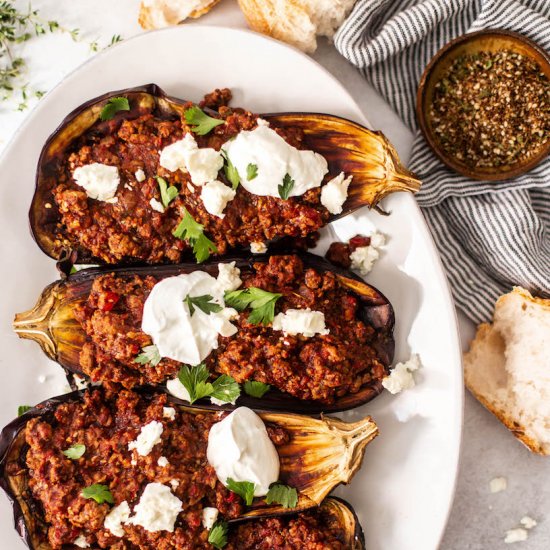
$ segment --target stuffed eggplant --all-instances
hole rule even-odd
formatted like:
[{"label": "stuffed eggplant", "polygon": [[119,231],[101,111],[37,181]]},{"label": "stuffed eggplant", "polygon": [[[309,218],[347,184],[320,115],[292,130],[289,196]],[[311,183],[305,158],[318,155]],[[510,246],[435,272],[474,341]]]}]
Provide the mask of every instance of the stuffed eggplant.
[{"label": "stuffed eggplant", "polygon": [[84,270],[46,288],[35,308],[16,316],[14,327],[19,336],[37,341],[48,355],[72,373],[84,374],[96,382],[117,383],[129,388],[139,385],[166,385],[174,395],[191,402],[201,396],[189,387],[189,377],[201,371],[204,383],[228,384],[228,396],[213,391],[209,394],[218,402],[234,402],[243,389],[238,403],[268,409],[312,413],[350,409],[366,402],[380,393],[382,379],[388,375],[394,352],[393,328],[394,318],[392,306],[381,293],[350,272],[337,268],[314,254],[270,255],[231,259],[221,264],[207,263],[198,268],[194,263],[166,266]]},{"label": "stuffed eggplant", "polygon": [[[223,546],[217,536],[230,524],[253,518],[263,518],[315,508],[336,485],[348,482],[360,466],[366,446],[377,434],[377,427],[369,417],[353,424],[330,418],[316,419],[281,413],[256,413],[244,407],[228,413],[178,405],[163,393],[114,391],[98,388],[51,399],[32,409],[3,429],[0,441],[0,482],[13,502],[16,527],[30,548],[43,550],[73,547],[112,548],[219,548]],[[352,511],[340,503],[330,501],[322,507],[324,536],[343,542],[340,546],[327,544],[327,548],[362,548],[360,531]],[[263,519],[256,524],[253,533],[245,525],[230,529],[228,548],[259,548],[251,544],[258,529],[272,531],[278,523]],[[314,530],[319,527],[313,516],[299,516]],[[280,527],[300,520],[279,520]],[[272,464],[271,453],[276,457],[277,467]]]},{"label": "stuffed eggplant", "polygon": [[232,248],[263,248],[265,243],[284,237],[298,238],[310,235],[334,219],[366,205],[373,206],[391,191],[417,191],[421,183],[402,167],[393,148],[381,134],[374,133],[357,124],[333,116],[299,113],[259,116],[227,106],[228,90],[210,94],[199,106],[168,96],[155,84],[108,94],[92,100],[72,112],[45,144],[38,164],[36,188],[30,211],[30,225],[36,242],[45,253],[58,260],[74,253],[77,263],[177,263],[193,255],[201,263],[211,254],[224,254]]}]

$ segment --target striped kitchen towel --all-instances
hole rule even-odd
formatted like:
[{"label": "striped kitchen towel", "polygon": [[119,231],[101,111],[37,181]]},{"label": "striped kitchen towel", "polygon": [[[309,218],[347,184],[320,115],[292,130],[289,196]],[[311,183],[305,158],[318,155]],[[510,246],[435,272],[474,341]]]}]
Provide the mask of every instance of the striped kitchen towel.
[{"label": "striped kitchen towel", "polygon": [[550,0],[359,0],[335,37],[335,44],[340,53],[361,70],[370,83],[380,92],[415,134],[411,160],[408,166],[422,178],[423,187],[416,197],[438,246],[457,305],[474,322],[490,320],[496,298],[518,284],[541,296],[550,296],[550,157],[529,173],[513,180],[495,183],[474,181],[450,171],[434,155],[419,132],[414,109],[417,86],[424,69],[434,54],[450,40],[462,34],[487,28],[501,28],[517,31],[529,37],[546,49],[550,49]]}]

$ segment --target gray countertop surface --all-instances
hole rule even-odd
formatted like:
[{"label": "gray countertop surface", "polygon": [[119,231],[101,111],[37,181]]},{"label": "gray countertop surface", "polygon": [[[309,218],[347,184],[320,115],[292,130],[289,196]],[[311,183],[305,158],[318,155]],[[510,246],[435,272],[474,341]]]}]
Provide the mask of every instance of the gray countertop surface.
[{"label": "gray countertop surface", "polygon": [[[533,455],[525,448],[487,411],[468,393],[465,402],[462,454],[455,499],[440,550],[497,550],[503,548],[516,548],[520,550],[550,550],[550,459]],[[115,32],[127,37],[142,31],[136,23],[139,0],[81,0],[70,2],[55,0],[33,0],[33,6],[40,9],[45,18],[62,20],[69,27],[81,27],[83,35],[91,40],[99,38],[106,43]],[[314,58],[344,84],[375,128],[382,130],[394,144],[404,160],[408,159],[412,136],[388,106],[364,80],[358,71],[339,55],[333,46],[322,40]],[[41,86],[51,86],[67,72],[88,56],[82,43],[70,47],[70,43],[64,43],[61,55],[54,56],[49,51],[39,52],[40,46],[26,45],[28,55],[34,55],[31,66]],[[218,8],[202,19],[205,23],[244,26],[244,19],[233,0],[223,0]],[[4,146],[25,115],[4,107],[0,112],[0,149]],[[519,526],[520,519],[526,514],[537,520],[538,525],[530,531],[528,540],[511,545],[503,543],[506,531]],[[505,477],[509,485],[505,491],[492,495],[489,489],[489,481],[495,477]],[[464,347],[472,336],[474,326],[459,314],[461,335]],[[16,0],[21,7],[27,2]]]}]

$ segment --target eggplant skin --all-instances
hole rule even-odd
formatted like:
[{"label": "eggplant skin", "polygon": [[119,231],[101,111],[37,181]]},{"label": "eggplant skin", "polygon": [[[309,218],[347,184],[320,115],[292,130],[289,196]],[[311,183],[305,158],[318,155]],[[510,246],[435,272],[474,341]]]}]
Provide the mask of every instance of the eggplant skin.
[{"label": "eggplant skin", "polygon": [[[68,374],[82,375],[79,361],[80,350],[86,339],[84,332],[72,312],[73,304],[86,300],[95,277],[108,273],[150,275],[161,278],[200,269],[216,275],[219,261],[210,261],[198,266],[194,263],[170,265],[131,267],[114,267],[105,266],[80,271],[65,280],[53,284],[45,289],[36,307],[29,311],[16,315],[14,329],[20,337],[37,341],[49,357],[60,364]],[[362,305],[359,311],[360,318],[367,324],[375,328],[380,335],[376,350],[382,364],[389,368],[393,360],[395,343],[393,338],[394,312],[391,303],[383,294],[350,271],[334,266],[322,257],[308,253],[299,253],[305,268],[313,268],[320,272],[332,271],[345,288],[358,297]],[[318,414],[322,412],[338,412],[361,406],[379,395],[383,389],[381,380],[376,379],[365,385],[356,393],[351,393],[338,398],[331,404],[302,400],[273,388],[259,400],[243,393],[237,404],[265,410],[288,411],[303,414]],[[235,255],[224,258],[224,262],[234,261],[241,271],[251,269],[254,263],[269,262],[270,254],[256,255]],[[229,406],[222,407],[227,410],[235,407]]]},{"label": "eggplant skin", "polygon": [[[61,404],[81,399],[86,390],[81,390],[46,400],[5,426],[0,434],[0,487],[4,490],[12,505],[15,529],[28,547],[32,550],[51,550],[47,537],[48,526],[45,521],[40,503],[34,499],[28,487],[26,456],[27,446],[24,435],[25,426],[30,419],[54,414],[57,407]],[[342,528],[342,538],[351,550],[365,550],[364,534],[353,507],[342,499],[330,496],[319,500],[317,504],[306,496],[303,501],[301,492],[297,509],[289,510],[267,505],[263,508],[254,505],[246,515],[229,522],[230,524],[281,515],[290,516],[312,509],[319,505],[332,515]],[[346,423],[336,419],[322,428],[328,435],[336,430],[347,455],[346,460],[349,466],[344,478],[336,478],[330,482],[333,489],[339,482],[348,483],[355,472],[360,468],[366,445],[378,435],[377,427],[369,416],[357,423]],[[282,414],[270,413],[260,413],[265,422],[272,423],[279,419],[280,424],[302,438],[308,433],[308,423],[318,423],[321,421],[295,415],[288,415],[288,424]],[[215,412],[216,406],[194,407],[183,407],[190,411],[205,412]],[[313,426],[310,433],[317,443],[320,436],[319,426]],[[143,390],[139,394],[150,400],[156,393]],[[301,463],[300,458],[292,459],[293,466],[289,466],[287,457],[287,467],[294,471],[295,465]],[[306,464],[304,467],[308,472],[305,477],[311,476],[311,467]],[[305,457],[310,453],[316,453],[315,449],[304,452]],[[304,428],[298,425],[299,418],[305,423]],[[285,451],[280,458],[285,463]],[[326,485],[326,481],[320,479],[319,484]],[[290,444],[291,452],[297,444]],[[304,483],[309,486],[312,477]],[[354,449],[348,453],[348,448]]]}]

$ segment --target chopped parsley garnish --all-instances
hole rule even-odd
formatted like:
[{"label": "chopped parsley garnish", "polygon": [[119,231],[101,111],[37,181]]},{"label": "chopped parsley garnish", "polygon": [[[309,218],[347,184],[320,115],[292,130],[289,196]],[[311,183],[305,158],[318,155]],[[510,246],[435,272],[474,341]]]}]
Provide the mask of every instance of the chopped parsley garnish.
[{"label": "chopped parsley garnish", "polygon": [[223,375],[212,382],[208,382],[210,373],[204,364],[200,364],[191,368],[186,365],[182,366],[178,374],[178,378],[189,394],[191,404],[197,400],[206,397],[213,397],[221,401],[228,402],[233,402],[240,394],[240,388],[233,378],[227,375]]},{"label": "chopped parsley garnish", "polygon": [[220,305],[213,301],[213,297],[210,295],[203,295],[194,297],[187,295],[184,299],[184,303],[186,303],[189,309],[191,315],[193,315],[195,311],[195,306],[207,314],[220,312],[223,308]]},{"label": "chopped parsley garnish", "polygon": [[217,549],[222,549],[227,543],[227,536],[228,524],[222,520],[218,520],[213,526],[209,533],[208,538],[208,542]]},{"label": "chopped parsley garnish", "polygon": [[63,454],[69,458],[70,459],[75,460],[81,458],[84,454],[86,450],[86,446],[82,444],[75,444],[63,451]]},{"label": "chopped parsley garnish", "polygon": [[247,180],[250,181],[257,177],[258,173],[258,166],[255,164],[250,163],[247,167]]},{"label": "chopped parsley garnish", "polygon": [[247,481],[236,481],[229,477],[226,481],[226,486],[231,492],[235,493],[245,500],[246,505],[249,506],[252,504],[254,496],[255,484],[251,482]]},{"label": "chopped parsley garnish", "polygon": [[225,123],[225,121],[208,116],[197,106],[193,106],[185,111],[185,118],[187,123],[191,126],[191,130],[198,135],[206,135],[215,127]]},{"label": "chopped parsley garnish", "polygon": [[196,222],[186,209],[184,209],[184,215],[181,221],[172,234],[176,237],[186,241],[192,246],[194,254],[198,263],[202,263],[209,258],[211,253],[217,252],[217,246],[203,234],[204,226]]},{"label": "chopped parsley garnish", "polygon": [[296,508],[298,501],[298,494],[295,488],[279,483],[273,483],[270,487],[265,499],[267,504],[277,503],[281,505],[285,508]]},{"label": "chopped parsley garnish", "polygon": [[275,304],[282,294],[269,292],[256,287],[251,287],[246,289],[226,292],[224,297],[226,304],[240,311],[250,307],[252,310],[248,317],[248,321],[252,324],[258,324],[267,325],[273,321],[275,309]]},{"label": "chopped parsley garnish", "polygon": [[245,393],[253,397],[257,398],[261,398],[265,393],[269,391],[270,385],[257,381],[246,381],[243,386]]},{"label": "chopped parsley garnish", "polygon": [[279,194],[282,199],[287,200],[289,195],[293,188],[296,181],[292,179],[288,173],[284,177],[283,184],[278,186],[278,190]]},{"label": "chopped parsley garnish", "polygon": [[19,406],[18,407],[18,416],[21,416],[34,407],[26,405],[21,405]]},{"label": "chopped parsley garnish", "polygon": [[231,161],[226,151],[222,149],[222,155],[224,159],[224,172],[226,177],[231,184],[233,190],[237,189],[240,182],[240,177],[238,172],[236,168]]},{"label": "chopped parsley garnish", "polygon": [[151,364],[153,367],[158,365],[161,361],[161,357],[158,349],[156,345],[149,345],[142,348],[142,353],[138,355],[134,361],[139,364]]},{"label": "chopped parsley garnish", "polygon": [[171,185],[169,186],[165,179],[159,176],[154,176],[158,183],[161,195],[161,201],[164,208],[167,208],[171,201],[177,197],[178,191],[176,187]]},{"label": "chopped parsley garnish", "polygon": [[129,111],[130,107],[128,99],[125,97],[116,97],[114,98],[110,98],[103,108],[100,113],[100,119],[103,121],[111,120],[117,112],[122,111]]},{"label": "chopped parsley garnish", "polygon": [[110,504],[114,504],[114,499],[109,489],[106,485],[98,484],[94,484],[81,490],[81,495],[85,498],[95,500],[99,504],[106,502]]}]

